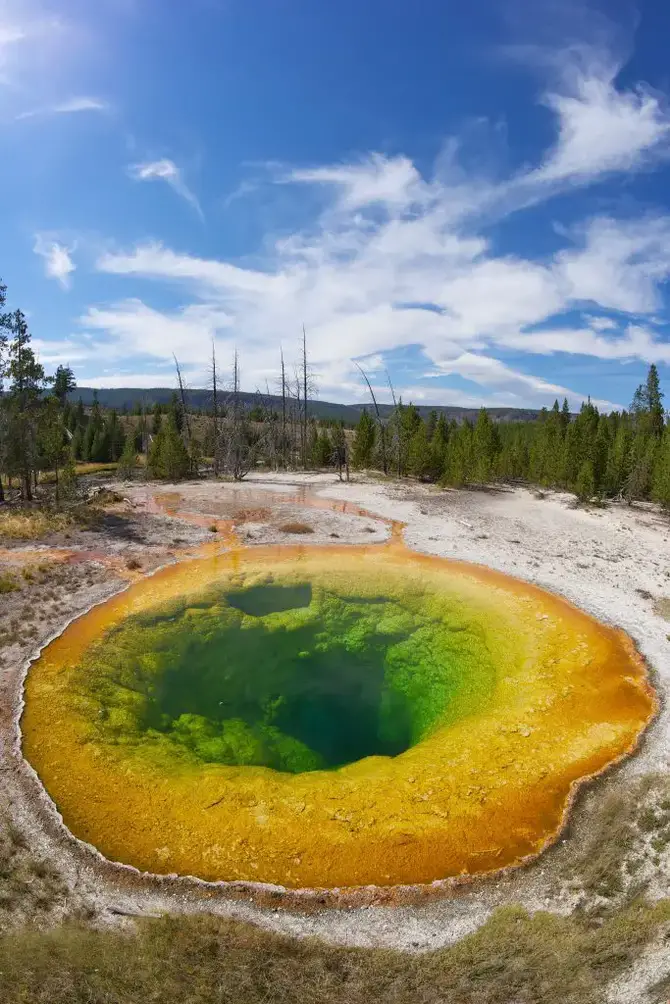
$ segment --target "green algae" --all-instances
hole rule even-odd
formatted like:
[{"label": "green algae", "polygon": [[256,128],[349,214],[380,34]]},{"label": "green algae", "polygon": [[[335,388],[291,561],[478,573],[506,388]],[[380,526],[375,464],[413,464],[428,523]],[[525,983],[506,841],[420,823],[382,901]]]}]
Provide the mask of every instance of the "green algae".
[{"label": "green algae", "polygon": [[435,729],[476,711],[492,692],[495,675],[483,630],[454,603],[413,590],[391,596],[357,595],[318,583],[275,580],[236,588],[221,586],[126,619],[90,648],[74,675],[79,699],[97,742],[140,748],[163,759],[173,756],[233,766],[262,766],[289,773],[335,768],[371,756],[396,756],[423,739]]}]

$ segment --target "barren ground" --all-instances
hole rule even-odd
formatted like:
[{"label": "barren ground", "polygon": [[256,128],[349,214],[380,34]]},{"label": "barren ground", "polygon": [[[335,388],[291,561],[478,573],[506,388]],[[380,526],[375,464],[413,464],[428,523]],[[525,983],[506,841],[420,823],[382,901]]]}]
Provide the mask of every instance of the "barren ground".
[{"label": "barren ground", "polygon": [[[101,522],[86,529],[74,527],[36,541],[0,540],[0,818],[10,821],[5,839],[24,863],[24,876],[11,903],[0,895],[0,919],[54,921],[74,915],[102,925],[137,915],[206,911],[241,919],[300,937],[315,935],[337,944],[425,950],[449,944],[477,928],[498,905],[516,902],[533,911],[607,913],[642,893],[652,900],[670,896],[670,713],[665,699],[670,673],[670,522],[652,507],[577,508],[570,496],[517,489],[476,492],[441,491],[417,485],[387,483],[359,478],[345,485],[328,475],[266,475],[239,486],[211,481],[159,487],[138,482],[112,485],[125,501],[107,506]],[[580,795],[569,827],[559,843],[530,866],[497,879],[482,880],[440,898],[418,904],[298,910],[278,899],[252,900],[245,891],[182,880],[159,879],[113,865],[68,834],[33,772],[21,758],[18,726],[22,680],[27,664],[46,642],[86,609],[161,565],[194,554],[203,542],[227,546],[220,521],[233,519],[243,543],[370,543],[387,539],[391,519],[405,524],[404,537],[411,548],[440,556],[481,563],[554,590],[605,622],[620,626],[632,636],[649,663],[663,707],[636,755]],[[661,936],[624,979],[610,989],[611,1001],[645,1001],[644,988],[670,974],[670,954]]]}]

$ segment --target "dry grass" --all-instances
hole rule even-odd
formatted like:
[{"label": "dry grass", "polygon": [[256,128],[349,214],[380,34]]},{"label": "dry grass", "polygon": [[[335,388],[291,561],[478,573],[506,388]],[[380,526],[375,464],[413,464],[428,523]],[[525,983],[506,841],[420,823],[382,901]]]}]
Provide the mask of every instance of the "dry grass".
[{"label": "dry grass", "polygon": [[0,595],[5,594],[19,590],[21,587],[17,577],[11,573],[0,574]]},{"label": "dry grass", "polygon": [[77,526],[88,529],[99,526],[104,517],[104,511],[97,503],[97,497],[93,503],[82,502],[72,506],[66,510],[54,510],[46,508],[12,509],[0,513],[0,539],[27,540],[37,540],[59,532],[66,532]]},{"label": "dry grass", "polygon": [[310,534],[314,532],[314,528],[308,524],[295,521],[296,522],[288,522],[278,525],[277,529],[281,532],[288,534],[301,535]]},{"label": "dry grass", "polygon": [[136,558],[132,557],[127,560],[125,564],[127,569],[132,571],[142,569],[142,562]]},{"label": "dry grass", "polygon": [[670,903],[655,906],[635,905],[599,925],[538,913],[532,917],[515,907],[501,909],[478,932],[451,948],[417,956],[391,951],[332,948],[314,940],[291,940],[239,923],[211,918],[170,918],[139,923],[136,935],[66,926],[45,934],[30,930],[0,938],[0,999],[6,1004],[223,1004],[470,1004],[604,1004],[606,984],[625,970],[670,918]]},{"label": "dry grass", "polygon": [[[111,474],[116,472],[118,466],[117,462],[101,463],[88,463],[78,462],[75,467],[75,473],[78,475],[99,475],[108,473]],[[40,475],[40,484],[55,484],[55,476],[53,472],[45,472]]]},{"label": "dry grass", "polygon": [[61,512],[51,512],[39,509],[31,509],[29,510],[12,510],[0,513],[0,538],[6,538],[22,540],[34,540],[56,532],[63,531],[71,525],[72,520],[68,514]]}]

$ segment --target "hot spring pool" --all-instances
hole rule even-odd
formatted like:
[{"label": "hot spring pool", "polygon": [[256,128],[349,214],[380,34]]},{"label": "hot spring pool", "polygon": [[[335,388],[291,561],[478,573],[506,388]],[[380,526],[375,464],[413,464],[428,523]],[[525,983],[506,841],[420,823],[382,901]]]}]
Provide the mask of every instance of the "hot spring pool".
[{"label": "hot spring pool", "polygon": [[72,624],[36,661],[28,674],[22,728],[25,752],[72,832],[112,859],[152,872],[196,875],[202,879],[272,883],[290,888],[414,884],[502,868],[537,852],[558,830],[575,784],[630,750],[655,710],[644,664],[627,636],[598,623],[556,596],[484,569],[416,555],[396,546],[359,548],[267,548],[181,563],[143,580]]}]

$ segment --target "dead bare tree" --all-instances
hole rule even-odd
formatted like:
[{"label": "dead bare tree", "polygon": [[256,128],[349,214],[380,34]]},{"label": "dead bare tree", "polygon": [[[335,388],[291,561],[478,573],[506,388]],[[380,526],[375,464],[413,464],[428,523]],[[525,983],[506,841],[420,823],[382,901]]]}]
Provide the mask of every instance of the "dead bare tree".
[{"label": "dead bare tree", "polygon": [[285,363],[283,351],[283,347],[280,347],[281,367],[281,389],[282,407],[281,430],[281,451],[280,455],[285,468],[288,467],[288,451],[287,428],[287,389],[285,367]]},{"label": "dead bare tree", "polygon": [[302,372],[303,394],[302,446],[302,463],[303,469],[307,469],[307,441],[308,419],[308,372],[307,357],[306,334],[305,325],[303,324],[302,329],[303,333],[302,348]]},{"label": "dead bare tree", "polygon": [[216,359],[215,342],[212,338],[211,384],[212,388],[212,431],[213,453],[213,473],[216,478],[219,473],[219,414],[217,360]]},{"label": "dead bare tree", "polygon": [[302,386],[297,368],[294,368],[292,386],[289,390],[291,401],[291,418],[292,461],[296,466],[300,464],[305,454],[303,420]]},{"label": "dead bare tree", "polygon": [[190,453],[192,444],[192,434],[190,416],[187,407],[186,393],[179,363],[175,354],[173,352],[173,357],[175,365],[179,388],[182,411],[184,418],[184,423],[186,430],[186,448]]},{"label": "dead bare tree", "polygon": [[358,362],[354,362],[361,373],[366,383],[369,390],[375,411],[379,430],[379,436],[383,473],[388,474],[388,468],[386,434],[386,428],[380,412],[374,391],[367,375]]},{"label": "dead bare tree", "polygon": [[397,448],[397,476],[401,478],[402,460],[402,438],[400,424],[401,417],[399,413],[398,406],[393,385],[388,371],[386,371],[387,380],[391,393],[393,404],[393,434],[395,437]]},{"label": "dead bare tree", "polygon": [[234,350],[233,369],[231,393],[229,397],[230,401],[224,425],[226,432],[226,467],[236,481],[242,480],[249,472],[255,463],[255,451],[251,442],[249,423],[241,401],[239,358],[237,349]]}]

